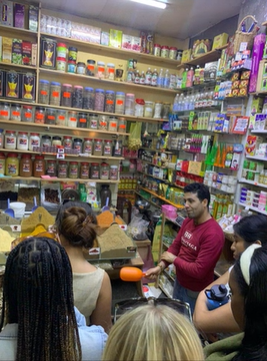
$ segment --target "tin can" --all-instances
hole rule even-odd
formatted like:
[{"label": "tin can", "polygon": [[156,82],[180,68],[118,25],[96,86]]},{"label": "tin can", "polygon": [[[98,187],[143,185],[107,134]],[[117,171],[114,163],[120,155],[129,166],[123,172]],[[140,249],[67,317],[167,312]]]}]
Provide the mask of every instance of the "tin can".
[{"label": "tin can", "polygon": [[41,38],[41,62],[40,66],[43,67],[45,67],[55,69],[56,61],[56,51],[57,43],[54,39],[46,38]]}]

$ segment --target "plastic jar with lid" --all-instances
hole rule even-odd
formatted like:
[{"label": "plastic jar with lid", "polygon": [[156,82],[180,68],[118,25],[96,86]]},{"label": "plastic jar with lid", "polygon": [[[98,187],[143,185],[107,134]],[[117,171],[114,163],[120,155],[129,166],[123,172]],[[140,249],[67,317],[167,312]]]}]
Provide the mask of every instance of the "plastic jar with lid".
[{"label": "plastic jar with lid", "polygon": [[43,107],[39,107],[38,105],[35,109],[35,115],[34,122],[40,124],[44,124],[45,122],[45,108]]},{"label": "plastic jar with lid", "polygon": [[100,175],[100,173],[99,164],[97,163],[91,163],[90,172],[90,178],[93,179],[99,179]]},{"label": "plastic jar with lid", "polygon": [[167,46],[162,46],[161,51],[161,57],[165,58],[169,58],[169,47]]},{"label": "plastic jar with lid", "polygon": [[88,117],[87,113],[83,113],[82,112],[78,113],[78,118],[77,127],[80,128],[87,128],[87,125]]},{"label": "plastic jar with lid", "polygon": [[56,160],[47,160],[46,163],[46,175],[48,175],[52,177],[58,176],[57,175],[57,173]]},{"label": "plastic jar with lid", "polygon": [[118,128],[118,119],[115,117],[110,117],[109,120],[108,131],[117,132]]},{"label": "plastic jar with lid", "polygon": [[125,104],[125,114],[128,115],[134,115],[135,109],[135,94],[130,93],[126,93]]},{"label": "plastic jar with lid", "polygon": [[42,151],[47,151],[47,149],[51,147],[51,136],[47,135],[42,135],[41,140],[41,147]]},{"label": "plastic jar with lid", "polygon": [[168,119],[169,117],[169,115],[171,107],[171,103],[165,102],[163,103],[162,118],[164,119]]},{"label": "plastic jar with lid", "polygon": [[72,149],[72,137],[70,136],[64,136],[63,139],[63,145],[65,150],[70,149]]},{"label": "plastic jar with lid", "polygon": [[45,163],[44,156],[40,155],[36,155],[34,160],[33,163],[33,176],[36,177],[42,177],[40,176],[45,175]]},{"label": "plastic jar with lid", "polygon": [[87,162],[81,162],[80,169],[80,178],[83,179],[89,179],[89,168],[90,170],[89,163]]},{"label": "plastic jar with lid", "polygon": [[80,138],[74,138],[73,143],[73,148],[77,153],[78,154],[82,153],[82,139]]},{"label": "plastic jar with lid", "polygon": [[112,156],[112,140],[104,140],[103,153],[104,156]]},{"label": "plastic jar with lid", "polygon": [[92,152],[93,142],[91,138],[84,138],[83,147],[83,153],[90,155],[92,155]]},{"label": "plastic jar with lid", "polygon": [[90,87],[86,87],[84,88],[83,99],[83,109],[93,110],[94,108],[94,89]]},{"label": "plastic jar with lid", "polygon": [[107,63],[106,73],[105,74],[105,78],[111,80],[115,80],[115,65],[112,63]]},{"label": "plastic jar with lid", "polygon": [[160,44],[154,44],[154,51],[153,52],[154,56],[158,56],[158,58],[161,54],[161,48]]},{"label": "plastic jar with lid", "polygon": [[93,155],[98,156],[102,156],[102,140],[100,139],[95,139],[94,144],[93,151]]},{"label": "plastic jar with lid", "polygon": [[116,96],[115,109],[115,113],[120,114],[124,114],[125,104],[125,93],[123,92],[116,92]]},{"label": "plastic jar with lid", "polygon": [[76,111],[69,111],[68,114],[68,122],[67,124],[69,127],[76,128],[77,126],[78,115]]},{"label": "plastic jar with lid", "polygon": [[98,124],[98,129],[101,130],[107,130],[108,128],[108,116],[104,115],[99,115],[98,118],[99,119]]},{"label": "plastic jar with lid", "polygon": [[144,106],[145,104],[144,99],[136,99],[135,102],[135,113],[134,115],[138,117],[143,117],[144,115]]},{"label": "plastic jar with lid", "polygon": [[83,87],[75,84],[72,97],[72,107],[77,108],[78,108],[82,109],[83,105]]},{"label": "plastic jar with lid", "polygon": [[5,164],[5,175],[15,177],[13,176],[18,176],[19,172],[19,163],[18,154],[16,153],[8,153]]},{"label": "plastic jar with lid", "polygon": [[59,161],[58,164],[58,178],[67,178],[68,170],[68,165],[67,161]]},{"label": "plastic jar with lid", "polygon": [[33,122],[33,107],[28,105],[23,105],[22,112],[22,121],[25,122]]},{"label": "plastic jar with lid", "polygon": [[60,136],[53,136],[52,139],[52,147],[54,147],[61,146],[62,144],[62,140]]},{"label": "plastic jar with lid", "polygon": [[126,119],[121,117],[119,118],[118,119],[118,132],[123,133],[127,132],[126,131]]},{"label": "plastic jar with lid", "polygon": [[72,74],[76,73],[76,61],[70,60],[68,60],[67,65],[67,71],[68,73],[72,73]]},{"label": "plastic jar with lid", "polygon": [[17,141],[17,149],[20,150],[28,150],[29,146],[28,133],[26,132],[18,132]]},{"label": "plastic jar with lid", "polygon": [[88,60],[87,61],[87,67],[86,74],[89,76],[95,76],[95,60],[90,59]]},{"label": "plastic jar with lid", "polygon": [[50,82],[48,80],[40,79],[39,84],[39,91],[38,102],[41,104],[49,104],[50,86]]},{"label": "plastic jar with lid", "polygon": [[113,148],[113,156],[117,157],[121,157],[122,155],[122,140],[118,140],[118,138],[115,142],[115,144]]},{"label": "plastic jar with lid", "polygon": [[98,115],[96,114],[89,114],[89,124],[88,128],[91,129],[98,129]]},{"label": "plastic jar with lid", "polygon": [[4,130],[2,129],[0,129],[0,148],[4,148],[4,133],[3,135]]},{"label": "plastic jar with lid", "polygon": [[65,43],[57,43],[57,49],[56,47],[57,53],[57,57],[61,57],[65,59],[66,59],[67,51],[67,47]]},{"label": "plastic jar with lid", "polygon": [[170,47],[169,52],[169,59],[171,59],[176,60],[177,58],[177,48],[175,47]]},{"label": "plastic jar with lid", "polygon": [[16,149],[16,132],[12,130],[6,130],[5,133],[5,149]]},{"label": "plastic jar with lid", "polygon": [[100,175],[100,179],[104,180],[108,180],[109,178],[109,164],[104,162],[102,163],[101,164]]},{"label": "plastic jar with lid", "polygon": [[60,72],[65,72],[66,70],[66,58],[61,57],[57,57],[56,60],[56,70]]},{"label": "plastic jar with lid", "polygon": [[83,62],[78,62],[77,67],[77,74],[85,75],[86,67],[85,63]]},{"label": "plastic jar with lid", "polygon": [[77,51],[78,51],[76,47],[69,47],[68,52],[68,60],[76,62],[77,60]]},{"label": "plastic jar with lid", "polygon": [[99,111],[104,111],[105,99],[105,93],[103,89],[95,89],[95,95],[94,110]]},{"label": "plastic jar with lid", "polygon": [[110,168],[110,180],[117,180],[118,178],[118,166],[116,165],[111,165]]},{"label": "plastic jar with lid", "polygon": [[4,120],[9,120],[10,118],[10,105],[11,104],[3,102],[5,103],[0,103],[0,118]]},{"label": "plastic jar with lid", "polygon": [[37,150],[35,149],[40,147],[40,134],[38,133],[30,133],[29,140],[29,150],[34,151],[35,151]]},{"label": "plastic jar with lid", "polygon": [[56,106],[60,106],[61,94],[61,84],[58,82],[51,82],[50,91],[50,97],[49,104],[52,105]]},{"label": "plastic jar with lid", "polygon": [[156,119],[161,119],[162,115],[162,113],[163,105],[161,101],[157,101],[155,102],[154,117]]},{"label": "plastic jar with lid", "polygon": [[21,121],[21,105],[19,104],[11,104],[11,110],[10,119],[16,121]]},{"label": "plastic jar with lid", "polygon": [[22,177],[31,177],[33,173],[33,168],[31,156],[30,154],[22,154],[21,157],[19,165],[19,175]]},{"label": "plastic jar with lid", "polygon": [[66,112],[67,111],[59,109],[61,110],[57,110],[56,117],[56,124],[62,126],[66,126]]},{"label": "plastic jar with lid", "polygon": [[97,63],[97,77],[100,78],[100,79],[105,77],[105,62],[99,61]]},{"label": "plastic jar with lid", "polygon": [[115,92],[111,90],[107,90],[106,92],[105,99],[105,112],[114,113],[115,109]]},{"label": "plastic jar with lid", "polygon": [[56,115],[57,111],[56,109],[48,108],[46,110],[45,120],[45,124],[49,124],[54,125],[56,124]]},{"label": "plastic jar with lid", "polygon": [[149,101],[145,101],[144,113],[144,117],[151,118],[153,117],[154,106],[154,102]]},{"label": "plastic jar with lid", "polygon": [[69,168],[68,177],[72,179],[76,179],[78,178],[79,170],[78,162],[74,161],[70,161],[72,162],[69,162]]},{"label": "plastic jar with lid", "polygon": [[4,153],[0,153],[0,175],[4,175],[5,173],[5,167],[6,157]]},{"label": "plastic jar with lid", "polygon": [[71,107],[72,105],[72,95],[73,89],[71,84],[64,84],[63,83],[62,88],[61,105],[65,107]]}]

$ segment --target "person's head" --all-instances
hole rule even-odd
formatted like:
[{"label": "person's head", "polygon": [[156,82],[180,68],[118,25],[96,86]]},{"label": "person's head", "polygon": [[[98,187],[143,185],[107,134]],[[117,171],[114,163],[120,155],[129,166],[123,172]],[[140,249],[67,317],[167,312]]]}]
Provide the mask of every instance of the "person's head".
[{"label": "person's head", "polygon": [[209,190],[207,186],[201,183],[193,183],[186,186],[185,185],[184,192],[184,197],[185,209],[189,218],[196,219],[202,216],[204,213],[209,211],[210,195],[210,194]]},{"label": "person's head", "polygon": [[234,234],[234,240],[231,246],[231,250],[233,251],[233,255],[236,260],[242,252],[248,247],[252,244],[255,243],[263,245],[267,244],[267,217],[264,215],[251,215],[249,216],[243,217],[240,221],[233,226]]},{"label": "person's head", "polygon": [[147,361],[159,361],[163,360],[170,361],[174,360],[181,361],[204,360],[202,348],[199,338],[192,324],[182,315],[168,306],[145,305],[136,308],[122,315],[112,328],[103,355],[102,361],[140,361],[138,360]]},{"label": "person's head", "polygon": [[48,361],[52,359],[73,361],[81,359],[81,349],[74,308],[72,285],[72,272],[69,259],[63,247],[57,242],[51,239],[43,237],[30,237],[19,244],[12,250],[7,259],[4,281],[3,296],[3,308],[0,329],[4,327],[4,314],[6,310],[6,323],[14,323],[18,324],[17,360],[39,360]]},{"label": "person's head", "polygon": [[92,221],[92,223],[97,225],[97,219],[95,214],[91,207],[88,203],[80,201],[64,200],[57,213],[55,223],[56,226],[62,222],[63,216],[66,209],[73,207],[80,207],[84,209],[87,215],[91,217]]}]

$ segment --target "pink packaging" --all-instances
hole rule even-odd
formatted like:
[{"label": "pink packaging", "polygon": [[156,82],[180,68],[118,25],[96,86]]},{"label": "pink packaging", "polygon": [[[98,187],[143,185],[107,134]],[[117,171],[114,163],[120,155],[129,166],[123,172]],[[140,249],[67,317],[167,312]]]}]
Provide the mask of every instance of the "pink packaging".
[{"label": "pink packaging", "polygon": [[260,60],[262,59],[264,47],[265,46],[266,36],[265,34],[259,34],[255,36],[254,41],[252,57],[252,63],[250,79],[249,90],[250,93],[256,91],[259,66]]}]

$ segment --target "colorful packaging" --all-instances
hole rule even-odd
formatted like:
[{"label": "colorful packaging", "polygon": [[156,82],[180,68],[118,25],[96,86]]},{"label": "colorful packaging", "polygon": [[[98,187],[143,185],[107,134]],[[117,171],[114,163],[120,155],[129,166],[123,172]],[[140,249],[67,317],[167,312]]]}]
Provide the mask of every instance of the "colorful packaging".
[{"label": "colorful packaging", "polygon": [[38,29],[38,7],[31,5],[29,7],[29,30],[38,32],[37,31]]},{"label": "colorful packaging", "polygon": [[11,1],[4,0],[0,0],[0,12],[1,10],[0,19],[0,23],[3,25],[9,26],[13,27],[13,2]]},{"label": "colorful packaging", "polygon": [[25,5],[15,3],[14,6],[14,27],[19,28],[25,28]]},{"label": "colorful packaging", "polygon": [[11,38],[3,37],[2,40],[2,62],[7,63],[11,63],[12,55],[12,40]]},{"label": "colorful packaging", "polygon": [[32,46],[31,42],[22,40],[22,61],[23,65],[31,65],[32,50]]},{"label": "colorful packaging", "polygon": [[214,37],[213,43],[212,50],[214,50],[221,47],[226,44],[227,44],[228,40],[228,36],[230,36],[226,33],[221,33],[223,34],[220,34]]},{"label": "colorful packaging", "polygon": [[102,31],[101,34],[101,45],[109,46],[109,33],[107,32]]},{"label": "colorful packaging", "polygon": [[132,36],[131,49],[131,50],[139,52],[141,51],[141,39],[140,37]]},{"label": "colorful packaging", "polygon": [[122,44],[122,31],[114,29],[110,29],[110,33],[109,46],[117,48],[121,48]]},{"label": "colorful packaging", "polygon": [[20,39],[13,39],[12,42],[12,63],[15,64],[22,64],[22,40]]},{"label": "colorful packaging", "polygon": [[266,36],[265,34],[259,34],[255,36],[254,41],[252,57],[252,65],[250,78],[249,91],[250,93],[256,91],[257,84],[257,80],[260,60],[262,59],[264,46],[265,46]]},{"label": "colorful packaging", "polygon": [[191,60],[192,49],[186,49],[188,50],[183,50],[182,56],[181,63],[186,63]]},{"label": "colorful packaging", "polygon": [[122,47],[121,45],[122,49],[124,49],[131,50],[132,38],[132,36],[131,35],[123,34],[122,37]]}]

